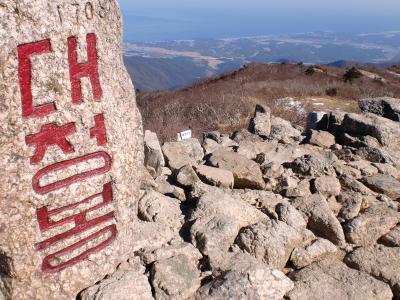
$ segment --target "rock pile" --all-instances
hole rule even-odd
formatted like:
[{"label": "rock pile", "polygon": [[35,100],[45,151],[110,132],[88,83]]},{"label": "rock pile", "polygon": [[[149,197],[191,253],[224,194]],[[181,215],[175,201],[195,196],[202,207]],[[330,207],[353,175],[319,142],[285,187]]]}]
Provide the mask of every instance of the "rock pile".
[{"label": "rock pile", "polygon": [[[132,258],[113,275],[82,293],[82,299],[218,299],[379,299],[400,299],[400,214],[399,210],[400,190],[400,123],[385,117],[393,116],[383,99],[370,99],[359,102],[362,108],[376,113],[351,114],[340,112],[332,112],[310,120],[327,120],[308,125],[304,134],[288,122],[271,116],[269,108],[258,105],[248,130],[239,130],[230,135],[213,132],[205,134],[202,146],[197,139],[167,143],[160,147],[155,134],[146,131],[146,175],[143,180],[138,215],[142,221],[164,228],[157,235],[157,242],[150,243],[132,254]],[[114,295],[111,291],[116,288],[124,290]],[[391,107],[396,107],[395,100],[391,99]]]}]

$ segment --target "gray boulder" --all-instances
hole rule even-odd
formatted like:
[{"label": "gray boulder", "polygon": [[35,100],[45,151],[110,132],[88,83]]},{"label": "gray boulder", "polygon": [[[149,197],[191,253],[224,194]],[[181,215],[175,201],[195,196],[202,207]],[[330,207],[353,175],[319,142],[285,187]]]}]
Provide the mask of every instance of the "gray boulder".
[{"label": "gray boulder", "polygon": [[341,186],[340,182],[336,177],[332,176],[321,176],[312,181],[312,188],[315,192],[319,193],[328,198],[332,196],[338,196],[341,192]]},{"label": "gray boulder", "polygon": [[138,215],[141,220],[148,222],[154,222],[159,223],[172,228],[179,228],[182,226],[184,219],[180,207],[180,202],[176,199],[165,196],[162,194],[151,190],[147,190],[144,195],[140,198],[138,208]]},{"label": "gray boulder", "polygon": [[220,149],[211,154],[209,162],[212,166],[223,169],[228,170],[232,172],[235,180],[234,187],[238,188],[263,189],[265,185],[262,175],[260,167],[257,163],[239,154],[231,152],[221,149]]},{"label": "gray boulder", "polygon": [[301,132],[292,126],[292,125],[289,121],[276,117],[271,117],[271,131],[270,138],[275,140],[282,141],[290,143],[292,141],[290,140],[301,141],[302,138],[301,134]]},{"label": "gray boulder", "polygon": [[307,154],[295,159],[292,163],[285,163],[284,166],[292,169],[294,173],[305,176],[310,176],[315,177],[327,175],[328,176],[336,176],[336,172],[334,167],[332,166],[333,162],[338,159],[333,155],[332,157],[324,157],[318,156],[314,154]]},{"label": "gray boulder", "polygon": [[158,138],[156,134],[146,129],[144,136],[144,163],[146,167],[154,178],[161,175],[162,169],[165,165],[165,161]]},{"label": "gray boulder", "polygon": [[395,178],[400,178],[400,170],[391,164],[385,163],[373,163],[373,167],[374,166],[378,169],[379,173],[389,175]]},{"label": "gray boulder", "polygon": [[310,137],[308,141],[310,144],[325,148],[329,148],[335,144],[336,143],[335,138],[335,136],[330,133],[326,131],[322,131],[312,130],[310,132]]},{"label": "gray boulder", "polygon": [[272,220],[267,220],[249,226],[241,230],[236,240],[236,244],[244,251],[248,253],[264,263],[276,269],[283,269],[289,259],[290,255],[294,248],[298,246],[303,240],[302,235],[295,229],[280,221]]},{"label": "gray boulder", "polygon": [[195,171],[191,165],[185,165],[187,166],[183,166],[179,171],[176,177],[176,181],[182,186],[186,187],[190,187],[194,185],[196,182],[200,180],[197,175]]},{"label": "gray boulder", "polygon": [[392,146],[398,144],[400,141],[400,124],[390,120],[370,113],[360,114],[349,113],[345,115],[342,125],[342,129],[344,133],[348,133],[352,136],[370,136],[377,139],[381,145],[386,146]]},{"label": "gray boulder", "polygon": [[341,204],[341,208],[339,213],[338,216],[341,220],[346,221],[350,220],[357,217],[361,209],[363,198],[359,193],[350,191],[348,191],[340,194],[337,198],[338,202]]},{"label": "gray boulder", "polygon": [[352,243],[358,245],[367,245],[375,243],[379,238],[386,234],[400,222],[400,213],[384,204],[378,204],[367,208],[364,212],[344,225],[344,228],[347,240]]},{"label": "gray boulder", "polygon": [[306,229],[307,225],[307,224],[302,216],[300,212],[291,205],[287,203],[280,203],[276,206],[276,210],[279,220],[281,221],[300,232],[302,232]]},{"label": "gray boulder", "polygon": [[192,212],[189,219],[193,224],[190,231],[191,242],[201,251],[203,255],[207,256],[210,265],[218,265],[224,259],[224,255],[234,243],[235,239],[238,234],[240,229],[256,222],[267,219],[267,216],[249,204],[238,199],[232,197],[218,189],[214,188],[216,190],[203,194],[199,199],[196,207]]},{"label": "gray boulder", "polygon": [[167,181],[167,179],[161,176],[156,179],[156,186],[155,190],[162,194],[167,195],[165,196],[173,197],[180,200],[180,201],[185,202],[186,198],[185,191],[181,188],[171,184]]},{"label": "gray boulder", "polygon": [[276,140],[271,142],[261,141],[253,141],[243,140],[239,145],[237,149],[237,153],[242,155],[248,158],[249,159],[255,160],[259,154],[263,154],[272,151],[276,148],[277,144]]},{"label": "gray boulder", "polygon": [[389,286],[363,272],[349,268],[341,261],[329,257],[321,261],[316,262],[301,270],[293,273],[288,276],[294,281],[295,286],[293,290],[287,294],[288,299],[295,300],[315,300],[326,299],[349,300],[392,300],[393,294]]},{"label": "gray boulder", "polygon": [[200,272],[197,268],[197,264],[191,260],[186,255],[180,254],[179,255],[158,261],[153,264],[151,271],[151,280],[155,295],[156,300],[166,299],[165,300],[169,299],[184,300],[192,296],[201,285]]},{"label": "gray boulder", "polygon": [[146,268],[140,264],[139,260],[136,258],[123,263],[119,266],[117,271],[110,276],[93,286],[88,288],[80,293],[80,300],[101,300],[105,299],[110,300],[129,300],[134,299],[153,300],[153,298],[150,284],[146,275]]},{"label": "gray boulder", "polygon": [[249,128],[251,132],[258,135],[262,137],[267,137],[270,135],[271,131],[271,112],[268,106],[258,105],[257,104],[254,117],[251,120],[250,124],[250,128]]},{"label": "gray boulder", "polygon": [[379,115],[397,122],[400,122],[400,99],[393,98],[387,97],[381,97],[379,98],[371,98],[363,99],[359,101],[359,106],[362,111],[371,113]]},{"label": "gray boulder", "polygon": [[234,184],[234,176],[232,172],[227,170],[222,169],[203,165],[198,165],[200,166],[195,167],[196,172],[200,179],[204,182],[211,185],[219,187],[228,188],[233,188]]},{"label": "gray boulder", "polygon": [[162,150],[164,154],[167,163],[173,173],[178,173],[179,169],[186,165],[196,165],[200,163],[203,159],[204,153],[203,149],[197,139],[193,138],[178,142],[168,142],[163,145]]},{"label": "gray boulder", "polygon": [[193,299],[196,300],[215,300],[238,299],[244,299],[261,300],[265,299],[272,300],[279,300],[283,298],[283,296],[293,288],[293,283],[280,271],[266,267],[261,264],[256,264],[244,270],[232,270],[216,278],[212,281],[206,284],[200,288]]},{"label": "gray boulder", "polygon": [[386,245],[392,247],[400,247],[400,225],[399,225],[394,228],[387,234],[382,237],[381,241]]},{"label": "gray boulder", "polygon": [[355,250],[346,257],[345,262],[351,267],[369,274],[374,277],[387,283],[391,286],[395,299],[400,299],[400,248],[398,247],[393,248],[380,245],[362,247]]},{"label": "gray boulder", "polygon": [[363,181],[368,187],[374,191],[385,195],[395,200],[399,199],[400,197],[400,182],[390,175],[379,174],[377,175],[372,176],[368,177],[365,177]]},{"label": "gray boulder", "polygon": [[296,208],[303,213],[303,216],[308,222],[307,228],[317,235],[325,238],[329,240],[336,245],[343,245],[345,241],[343,230],[340,223],[329,207],[327,202],[325,198],[318,194],[313,194],[312,196],[306,197],[297,198],[292,201],[292,205]]},{"label": "gray boulder", "polygon": [[192,244],[180,241],[172,244],[165,245],[161,248],[157,247],[154,249],[144,249],[138,254],[146,265],[152,264],[154,262],[163,260],[180,255],[184,255],[188,257],[192,262],[197,263],[202,257],[202,256],[198,249],[193,246]]},{"label": "gray boulder", "polygon": [[329,255],[334,253],[337,251],[337,247],[332,243],[328,240],[324,239],[317,239],[309,245],[304,248],[299,247],[294,249],[294,251],[292,252],[290,260],[297,269],[300,269],[305,267],[316,261],[320,261]]},{"label": "gray boulder", "polygon": [[339,179],[343,188],[347,191],[351,191],[362,194],[363,195],[375,195],[375,193],[351,175],[343,175],[339,177]]}]

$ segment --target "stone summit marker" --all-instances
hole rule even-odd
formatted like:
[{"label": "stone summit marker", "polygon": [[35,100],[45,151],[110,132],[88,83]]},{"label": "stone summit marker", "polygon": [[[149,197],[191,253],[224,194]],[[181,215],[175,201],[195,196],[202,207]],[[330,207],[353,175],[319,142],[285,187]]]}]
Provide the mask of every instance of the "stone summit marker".
[{"label": "stone summit marker", "polygon": [[142,138],[141,119],[136,105],[133,87],[122,61],[122,43],[121,16],[116,0],[0,0],[0,165],[2,176],[0,183],[0,299],[72,299],[82,289],[93,284],[114,271],[116,266],[131,252],[137,203],[140,171],[139,166],[142,160]]}]

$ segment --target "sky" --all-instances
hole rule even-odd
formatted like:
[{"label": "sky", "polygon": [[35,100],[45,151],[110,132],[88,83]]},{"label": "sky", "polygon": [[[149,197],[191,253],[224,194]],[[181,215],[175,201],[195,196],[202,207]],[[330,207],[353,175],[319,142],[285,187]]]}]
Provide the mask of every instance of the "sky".
[{"label": "sky", "polygon": [[331,31],[342,33],[381,32],[385,31],[400,30],[400,0],[272,0],[119,0],[124,17],[124,24],[125,40],[130,42],[139,41],[154,41],[182,39],[217,38],[298,33],[314,31]]}]

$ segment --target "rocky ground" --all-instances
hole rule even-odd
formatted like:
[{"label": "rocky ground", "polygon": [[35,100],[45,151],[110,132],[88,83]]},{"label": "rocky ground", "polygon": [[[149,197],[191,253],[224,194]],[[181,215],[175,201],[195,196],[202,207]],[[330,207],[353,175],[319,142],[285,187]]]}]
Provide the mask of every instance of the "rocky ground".
[{"label": "rocky ground", "polygon": [[205,133],[202,144],[196,139],[166,143],[161,147],[155,134],[147,131],[145,135],[145,166],[138,212],[144,232],[149,232],[141,248],[132,252],[132,257],[121,265],[117,271],[104,280],[80,293],[80,299],[294,299],[400,299],[400,167],[400,100],[387,98],[360,100],[361,114],[335,112],[310,114],[307,128],[293,127],[289,122],[271,115],[268,107],[258,106],[248,130],[239,130],[228,136],[215,132]]}]

